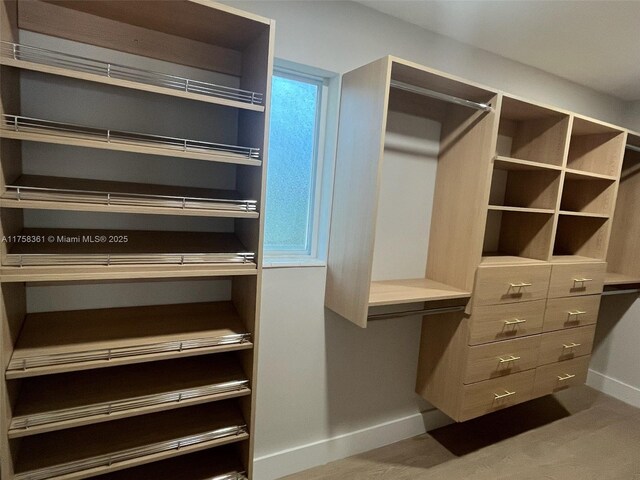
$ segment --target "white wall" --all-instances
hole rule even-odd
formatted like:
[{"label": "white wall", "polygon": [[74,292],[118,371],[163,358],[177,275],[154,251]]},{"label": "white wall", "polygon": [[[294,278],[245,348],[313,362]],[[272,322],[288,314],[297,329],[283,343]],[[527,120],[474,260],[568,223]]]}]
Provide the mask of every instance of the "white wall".
[{"label": "white wall", "polygon": [[626,127],[636,131],[636,132],[640,132],[640,100],[633,102],[629,102],[625,107],[623,114],[623,125]]},{"label": "white wall", "polygon": [[[267,269],[264,273],[256,436],[256,480],[267,480],[417,434],[448,421],[413,393],[421,320],[414,318],[376,322],[363,331],[323,308],[325,267]],[[351,2],[319,1],[227,1],[230,5],[276,19],[276,57],[338,73],[342,73],[388,54],[411,60],[534,100],[551,104],[615,123],[622,123],[625,111],[623,102],[524,65],[465,45]]]}]

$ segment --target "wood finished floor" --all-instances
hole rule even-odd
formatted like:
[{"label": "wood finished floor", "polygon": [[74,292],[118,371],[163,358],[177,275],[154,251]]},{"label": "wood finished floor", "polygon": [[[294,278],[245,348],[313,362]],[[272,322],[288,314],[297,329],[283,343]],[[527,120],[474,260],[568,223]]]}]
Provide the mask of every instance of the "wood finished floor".
[{"label": "wood finished floor", "polygon": [[555,395],[542,398],[461,424],[453,424],[431,431],[424,435],[400,442],[286,477],[286,480],[383,480],[625,480],[640,480],[640,410],[587,387],[578,387]]}]

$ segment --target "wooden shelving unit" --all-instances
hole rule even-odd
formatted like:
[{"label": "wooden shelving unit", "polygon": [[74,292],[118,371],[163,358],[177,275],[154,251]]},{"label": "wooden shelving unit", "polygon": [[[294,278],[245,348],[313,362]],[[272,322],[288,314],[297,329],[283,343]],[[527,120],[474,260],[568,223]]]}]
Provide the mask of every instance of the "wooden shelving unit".
[{"label": "wooden shelving unit", "polygon": [[[253,467],[253,438],[262,251],[264,191],[274,32],[274,21],[206,0],[130,2],[103,0],[84,2],[3,0],[0,10],[0,205],[1,235],[9,239],[0,246],[1,329],[3,379],[0,383],[0,480],[79,479],[105,474],[104,478],[172,478],[203,480],[221,475],[238,480],[251,479]],[[78,295],[87,282],[108,287],[108,282],[143,282],[138,288],[152,290],[165,279],[186,281],[216,277],[226,285],[207,302],[158,305],[142,297],[133,304],[105,297],[101,301],[73,299],[74,310],[27,302],[30,285],[62,285]],[[33,98],[32,78],[54,97],[68,97],[62,103]],[[73,103],[75,91],[84,92],[90,82],[92,93],[80,112]],[[164,183],[139,174],[157,164]],[[102,162],[98,168],[82,167],[95,156]],[[44,167],[42,152],[53,152]],[[124,159],[131,162],[131,172],[121,166]]]}]

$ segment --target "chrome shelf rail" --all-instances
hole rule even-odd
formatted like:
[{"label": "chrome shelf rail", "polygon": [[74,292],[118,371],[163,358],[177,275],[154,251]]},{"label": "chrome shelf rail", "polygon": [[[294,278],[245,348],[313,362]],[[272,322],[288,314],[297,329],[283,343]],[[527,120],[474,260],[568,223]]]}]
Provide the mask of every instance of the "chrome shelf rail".
[{"label": "chrome shelf rail", "polygon": [[77,363],[99,361],[109,361],[115,359],[165,353],[182,352],[186,350],[202,349],[220,346],[238,345],[248,342],[251,338],[251,333],[242,333],[215,337],[183,340],[133,346],[106,348],[101,349],[44,355],[37,355],[21,358],[11,358],[6,371],[27,371],[32,368],[56,366]]},{"label": "chrome shelf rail", "polygon": [[172,265],[211,264],[247,264],[254,261],[255,254],[251,252],[239,252],[235,253],[168,253],[108,254],[104,253],[88,254],[69,254],[65,253],[55,254],[27,254],[7,253],[4,259],[4,266],[23,267],[30,266],[89,265],[110,266],[115,265],[168,264]]},{"label": "chrome shelf rail", "polygon": [[256,92],[191,79],[184,77],[136,68],[118,64],[21,44],[2,41],[0,45],[0,56],[4,58],[58,68],[115,79],[128,81],[185,92],[241,102],[247,104],[259,106],[263,104],[263,94]]},{"label": "chrome shelf rail", "polygon": [[1,129],[10,131],[46,135],[61,136],[83,140],[90,140],[116,144],[167,149],[184,152],[236,157],[258,160],[260,159],[260,148],[247,147],[164,136],[108,129],[98,128],[15,115],[3,114]]},{"label": "chrome shelf rail", "polygon": [[226,393],[248,391],[249,380],[234,380],[196,388],[180,390],[161,394],[141,396],[118,401],[101,403],[72,408],[63,409],[39,414],[27,415],[13,417],[10,427],[13,430],[27,430],[32,427],[102,415],[111,415],[118,412],[122,412],[147,407],[160,406],[166,404],[179,404],[186,400],[199,398]]},{"label": "chrome shelf rail", "polygon": [[257,212],[257,200],[240,200],[207,198],[197,197],[160,195],[129,193],[117,193],[100,191],[36,187],[21,185],[7,185],[3,199],[61,202],[108,205],[158,207],[209,210],[218,210],[248,212]]},{"label": "chrome shelf rail", "polygon": [[217,440],[242,435],[248,433],[246,424],[221,428],[197,435],[192,435],[168,441],[123,450],[109,454],[74,461],[22,473],[16,473],[14,476],[16,480],[43,480],[54,477],[58,477],[101,467],[108,467],[122,462],[134,460],[157,454]]}]

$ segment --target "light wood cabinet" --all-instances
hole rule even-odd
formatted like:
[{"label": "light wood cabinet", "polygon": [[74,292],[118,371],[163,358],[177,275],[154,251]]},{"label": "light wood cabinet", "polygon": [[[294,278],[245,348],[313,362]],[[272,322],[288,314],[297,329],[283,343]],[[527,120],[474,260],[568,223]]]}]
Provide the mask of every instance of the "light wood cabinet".
[{"label": "light wood cabinet", "polygon": [[[609,238],[629,254],[632,248],[619,215],[613,216],[619,198],[629,198],[621,208],[634,208],[636,151],[623,157],[628,132],[623,128],[474,84],[391,56],[347,73],[344,77],[326,296],[326,306],[361,327],[366,327],[368,319],[420,314],[423,320],[416,392],[455,420],[462,421],[562,388],[554,379],[566,367],[578,365],[570,376],[557,381],[563,386],[584,381],[603,287],[606,283],[607,251],[619,275],[629,272],[633,259],[623,269],[621,255],[610,253]],[[384,306],[384,315],[371,315]],[[639,137],[629,136],[640,147]]]},{"label": "light wood cabinet", "polygon": [[[264,193],[274,33],[274,21],[206,0],[173,0],[134,2],[99,0],[88,2],[1,0],[0,5],[0,235],[5,239],[0,246],[1,327],[0,334],[3,379],[0,383],[0,478],[4,480],[103,477],[108,478],[251,478],[253,471],[253,439],[262,254]],[[135,281],[144,294],[123,306],[104,292],[99,308],[62,310],[54,301],[34,312],[26,300],[30,285],[66,286],[78,298],[89,284],[111,289],[111,283]],[[221,286],[216,300],[160,305],[145,294],[167,279],[195,282],[216,277]],[[46,165],[33,159],[34,152],[46,157]]]}]

